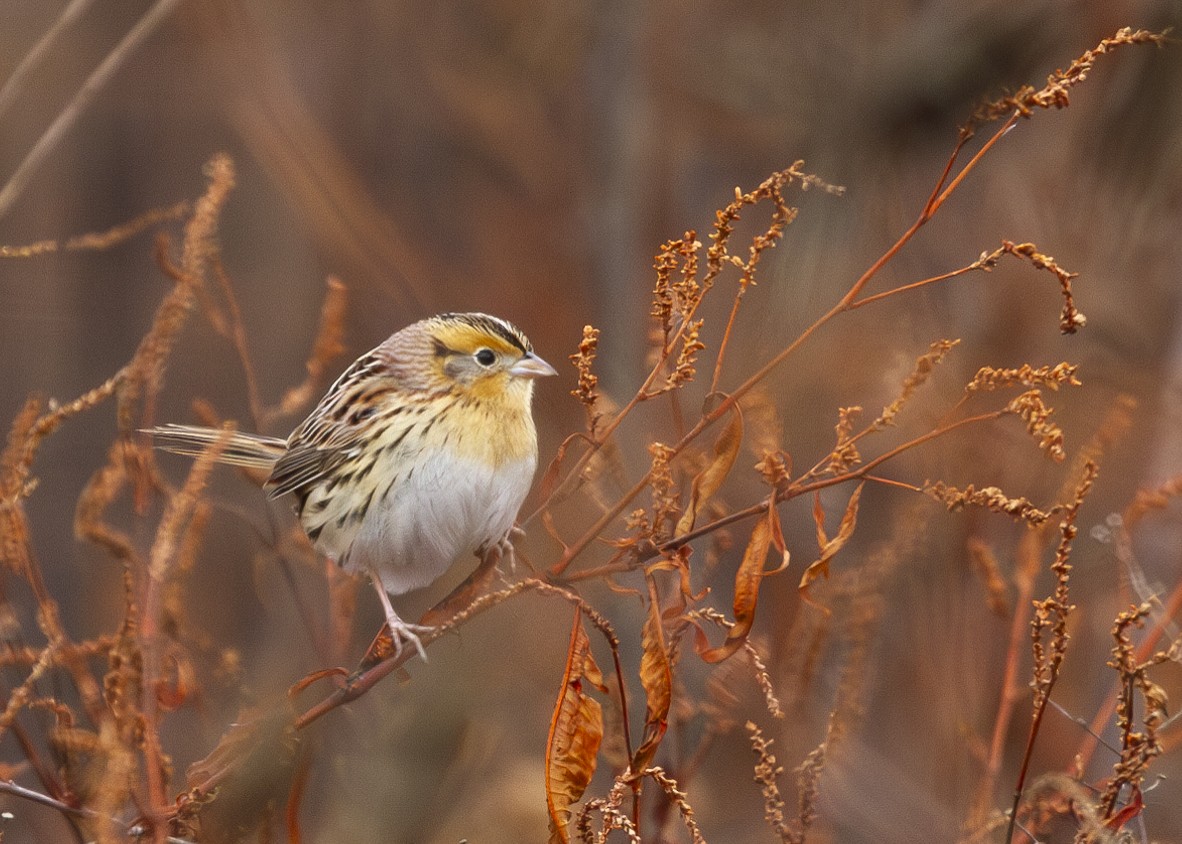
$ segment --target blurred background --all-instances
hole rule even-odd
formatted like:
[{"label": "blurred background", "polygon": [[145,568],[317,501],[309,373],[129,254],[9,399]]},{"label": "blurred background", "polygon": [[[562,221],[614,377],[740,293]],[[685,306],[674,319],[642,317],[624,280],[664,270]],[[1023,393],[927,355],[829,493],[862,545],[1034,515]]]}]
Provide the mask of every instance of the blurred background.
[{"label": "blurred background", "polygon": [[[796,160],[847,194],[790,194],[801,213],[750,292],[722,384],[733,385],[830,307],[915,218],[955,143],[957,127],[980,99],[1044,78],[1122,26],[1158,29],[1179,25],[1182,3],[1150,0],[759,2],[307,2],[300,0],[13,2],[0,33],[1,81],[57,26],[43,56],[7,93],[0,116],[0,183],[6,182],[98,66],[116,56],[112,71],[0,215],[0,244],[15,246],[107,229],[149,210],[201,195],[204,163],[222,150],[235,160],[238,184],[219,222],[224,265],[235,286],[264,399],[274,401],[303,375],[328,275],[348,287],[347,362],[408,322],[444,310],[486,310],[518,323],[562,377],[540,384],[536,402],[544,466],[563,437],[583,425],[567,360],[587,323],[603,329],[599,367],[605,392],[623,403],[644,376],[653,257],[662,242],[695,228],[703,240],[718,207]],[[809,467],[830,449],[837,407],[860,403],[871,419],[933,339],[962,338],[912,435],[936,419],[978,367],[1079,362],[1084,389],[1052,396],[1071,452],[1088,440],[1119,393],[1137,399],[1132,432],[1109,451],[1079,525],[1072,648],[1056,698],[1071,715],[1090,720],[1111,686],[1108,627],[1134,596],[1102,528],[1137,489],[1182,473],[1182,287],[1182,49],[1126,48],[1100,61],[1067,110],[1020,123],[872,288],[903,284],[967,264],[1005,239],[1034,242],[1072,272],[1087,328],[1074,338],[1059,334],[1056,282],[1018,262],[857,312],[822,331],[768,383],[796,467]],[[478,619],[411,668],[412,682],[388,681],[320,726],[303,812],[309,841],[542,841],[546,833],[541,761],[570,628],[568,607],[529,597]],[[954,840],[982,775],[979,755],[995,717],[1009,621],[991,614],[963,551],[968,534],[986,538],[1009,573],[1022,528],[993,515],[948,516],[926,504],[909,556],[885,568],[856,732],[822,779],[818,841]],[[287,515],[229,472],[218,473],[214,492],[230,507],[216,515],[188,591],[207,653],[239,653],[242,672],[210,678],[197,704],[171,716],[164,740],[178,771],[208,752],[242,705],[267,699],[319,664],[293,608],[292,591],[322,599],[324,571],[298,567],[292,581],[260,547]],[[61,252],[0,263],[0,419],[10,420],[31,391],[68,401],[127,362],[170,283],[154,264],[151,234],[103,252]],[[28,503],[38,555],[74,638],[110,631],[121,616],[118,564],[72,537],[73,503],[112,442],[114,415],[103,409],[75,419],[46,443],[35,469],[42,483]],[[757,628],[788,718],[769,720],[752,682],[733,705],[736,723],[755,716],[774,739],[790,808],[795,766],[822,738],[846,651],[824,647],[806,672],[790,631],[802,629],[793,573],[769,583]],[[1049,504],[1065,477],[1012,422],[933,448],[895,466],[895,478],[988,484]],[[742,730],[715,739],[686,787],[708,842],[772,841]],[[194,318],[171,360],[158,420],[193,421],[192,399],[205,397],[225,416],[247,420],[245,382],[232,346]],[[908,493],[868,488],[857,540],[834,566],[856,575],[916,504]],[[1137,532],[1134,551],[1151,587],[1167,595],[1180,580],[1178,504]],[[1173,777],[1146,797],[1149,839],[1182,841],[1177,751],[1154,768]],[[1052,712],[1035,757],[1036,771],[1065,770],[1085,733]],[[5,841],[55,840],[63,827],[53,811],[10,799]],[[796,571],[816,555],[808,501],[782,508]],[[639,603],[592,585],[586,595],[638,641]],[[672,436],[654,420],[624,433],[623,464],[635,474],[647,467],[646,442]],[[1007,805],[1030,711],[1019,703],[995,804]],[[365,591],[359,595],[355,660],[381,620]],[[539,567],[553,562],[557,547],[536,527],[522,548]],[[742,535],[711,581],[723,610]],[[402,600],[413,615],[446,593],[446,582]],[[1166,664],[1157,681],[1182,700],[1179,666]],[[749,505],[760,493],[753,479],[734,488],[732,507]],[[1100,751],[1084,779],[1105,777],[1114,758]],[[702,692],[702,670],[686,668],[687,697]],[[835,521],[849,491],[825,499]],[[691,747],[702,737],[691,724],[678,739]]]}]

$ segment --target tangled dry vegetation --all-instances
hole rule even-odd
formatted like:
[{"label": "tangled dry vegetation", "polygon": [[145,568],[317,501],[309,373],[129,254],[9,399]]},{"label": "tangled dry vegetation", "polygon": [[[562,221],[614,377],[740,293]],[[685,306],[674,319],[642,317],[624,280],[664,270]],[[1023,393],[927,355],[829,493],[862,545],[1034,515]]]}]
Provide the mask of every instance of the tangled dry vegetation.
[{"label": "tangled dry vegetation", "polygon": [[[880,414],[839,407],[831,451],[817,455],[789,454],[765,381],[828,324],[858,309],[993,269],[1004,260],[1024,261],[1061,290],[1060,329],[1071,334],[1086,324],[1073,299],[1072,275],[1031,243],[1005,242],[961,267],[899,287],[870,292],[882,269],[915,237],[1016,122],[1068,104],[1068,93],[1104,54],[1125,45],[1161,43],[1157,34],[1121,30],[1037,88],[1025,88],[975,111],[915,221],[824,315],[750,372],[735,374],[725,365],[765,257],[795,218],[791,191],[842,192],[795,164],[728,202],[704,237],[693,230],[664,244],[655,258],[650,373],[625,404],[613,404],[599,389],[595,363],[601,330],[588,326],[572,359],[587,425],[564,441],[540,479],[540,504],[520,524],[554,539],[558,553],[507,584],[486,564],[423,620],[439,626],[426,644],[481,614],[534,594],[571,605],[571,637],[544,752],[544,794],[553,842],[705,840],[694,804],[694,776],[707,749],[717,741],[748,741],[771,839],[803,842],[818,823],[827,762],[862,724],[861,700],[884,598],[878,588],[913,553],[932,499],[954,512],[978,507],[1027,526],[1008,571],[997,548],[976,540],[966,551],[993,611],[1009,619],[1011,637],[991,735],[979,738],[980,776],[974,798],[963,808],[963,841],[1037,840],[1066,819],[1078,841],[1112,841],[1146,812],[1143,794],[1155,760],[1166,748],[1167,701],[1154,676],[1182,650],[1166,633],[1182,602],[1182,583],[1114,618],[1109,700],[1084,736],[1075,771],[1039,771],[1032,757],[1070,644],[1072,552],[1080,506],[1102,478],[1104,451],[1129,428],[1131,407],[1118,403],[1084,448],[1070,451],[1047,397],[1057,391],[1083,389],[1070,362],[980,369],[932,426],[916,431],[906,411],[949,356],[963,353],[955,338],[935,338]],[[340,361],[347,289],[330,279],[305,379],[272,407],[262,403],[231,281],[216,245],[219,215],[235,184],[232,162],[221,155],[208,164],[208,188],[196,202],[154,212],[104,234],[4,249],[4,257],[32,258],[57,249],[103,249],[171,221],[185,221],[179,244],[160,234],[156,262],[173,284],[130,362],[105,382],[68,404],[32,397],[12,423],[0,467],[0,535],[6,595],[30,595],[38,629],[22,629],[11,611],[0,661],[24,679],[8,691],[0,726],[6,750],[1,791],[58,811],[81,842],[216,840],[207,813],[222,801],[249,801],[244,783],[259,775],[283,784],[284,798],[254,804],[258,840],[300,840],[300,808],[313,759],[300,748],[305,730],[401,667],[380,636],[352,672],[332,666],[293,682],[288,698],[246,710],[205,758],[179,777],[166,746],[166,721],[191,704],[211,666],[186,613],[186,577],[209,540],[211,454],[196,460],[179,488],[166,480],[138,429],[151,422],[178,336],[190,319],[204,316],[241,357],[254,424],[266,429],[308,407]],[[121,565],[124,595],[123,621],[109,633],[80,641],[71,639],[32,542],[26,500],[36,493],[39,449],[64,424],[82,424],[113,403],[119,434],[76,504],[75,532]],[[785,761],[767,736],[769,724],[785,717],[782,679],[767,668],[762,642],[753,635],[763,582],[770,577],[798,579],[802,608],[791,635],[814,657],[839,621],[847,646],[827,728],[804,757]],[[1038,504],[996,486],[886,476],[900,456],[952,437],[981,436],[1009,423],[1026,428],[1032,452],[1063,466],[1061,496]],[[830,571],[857,529],[865,489],[876,484],[916,503],[912,519],[896,519],[895,535],[860,559],[844,561],[857,578]],[[811,497],[818,551],[808,564],[789,559],[780,505]],[[1080,779],[1104,725],[1113,720],[1121,737],[1110,776],[1098,785]],[[1176,478],[1133,499],[1119,527],[1125,542],[1142,517],[1179,495],[1182,480]],[[741,740],[726,692],[749,681],[766,702],[762,723],[748,720]],[[581,587],[605,583],[644,606],[642,624],[592,604]],[[328,589],[330,654],[348,639],[350,604],[331,581]],[[638,426],[651,461],[640,471],[624,465],[623,451],[641,407],[661,421]],[[277,543],[276,553],[311,562],[312,552],[293,524]],[[705,302],[730,295],[725,325],[708,334]],[[1026,731],[1025,755],[1013,769],[1002,763],[1007,738]],[[702,583],[721,572],[734,583],[730,607]],[[821,492],[845,490],[837,513],[824,506]],[[740,219],[763,230],[736,245]],[[623,641],[635,642],[639,669],[621,655]],[[671,724],[684,728],[675,749],[665,741]],[[197,404],[209,423],[220,423],[212,406]],[[687,680],[709,667],[701,692]],[[755,488],[760,494],[739,501],[733,490]],[[136,528],[112,514],[130,508]]]}]

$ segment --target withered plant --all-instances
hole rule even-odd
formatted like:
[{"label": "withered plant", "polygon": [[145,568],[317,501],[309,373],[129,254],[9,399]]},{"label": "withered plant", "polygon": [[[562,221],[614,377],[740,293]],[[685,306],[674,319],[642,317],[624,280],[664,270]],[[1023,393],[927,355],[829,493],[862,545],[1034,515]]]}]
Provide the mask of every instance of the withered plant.
[{"label": "withered plant", "polygon": [[[571,356],[586,425],[563,441],[540,477],[537,504],[519,520],[534,549],[512,571],[489,560],[425,617],[425,646],[482,614],[526,601],[565,601],[572,615],[565,666],[559,664],[547,745],[537,749],[551,842],[706,841],[711,820],[695,810],[695,781],[712,746],[722,741],[748,744],[754,753],[752,797],[762,801],[769,839],[800,843],[825,822],[826,765],[866,723],[864,699],[891,574],[922,550],[924,526],[972,509],[1025,526],[1018,547],[1003,552],[977,537],[964,549],[963,565],[979,577],[988,606],[1011,626],[992,735],[979,743],[980,779],[964,814],[964,841],[1035,840],[1066,818],[1078,841],[1110,841],[1147,812],[1144,795],[1155,758],[1170,748],[1166,696],[1152,676],[1179,657],[1180,640],[1164,641],[1182,602],[1182,583],[1166,596],[1147,595],[1113,621],[1111,697],[1081,740],[1080,772],[1104,724],[1115,718],[1122,739],[1109,778],[1096,786],[1076,771],[1039,771],[1033,755],[1070,645],[1073,549],[1082,504],[1103,478],[1102,457],[1130,425],[1131,406],[1118,404],[1085,447],[1073,452],[1049,401],[1055,391],[1085,389],[1075,364],[1055,361],[980,368],[930,424],[909,420],[908,409],[950,357],[976,354],[956,337],[934,337],[879,414],[851,405],[833,409],[835,435],[827,453],[792,454],[767,380],[831,324],[860,309],[989,273],[1008,259],[1026,263],[1060,291],[1059,329],[1068,335],[1085,327],[1069,272],[1031,243],[1008,240],[929,278],[876,290],[875,283],[1019,121],[1062,107],[1099,58],[1125,45],[1162,44],[1162,35],[1125,28],[1048,79],[976,109],[912,224],[821,316],[746,372],[730,364],[769,254],[797,217],[793,192],[814,191],[837,203],[843,191],[795,163],[727,202],[704,235],[693,229],[661,245],[654,261],[647,376],[624,402],[605,395],[596,376],[599,343],[613,329],[588,326]],[[218,446],[195,461],[180,486],[167,479],[140,428],[152,424],[179,334],[192,319],[203,317],[240,358],[253,425],[270,430],[307,409],[341,361],[347,285],[330,279],[304,379],[272,406],[264,403],[229,269],[221,261],[216,230],[236,177],[229,157],[211,160],[204,195],[97,235],[4,248],[3,257],[30,259],[60,249],[102,249],[183,219],[181,241],[159,235],[156,262],[172,284],[133,357],[104,383],[66,404],[31,396],[11,425],[0,466],[0,555],[4,568],[5,665],[24,679],[7,689],[0,729],[6,751],[0,791],[57,810],[78,841],[301,840],[300,808],[318,761],[307,731],[396,671],[414,673],[413,648],[394,658],[381,635],[365,654],[348,654],[353,610],[349,586],[325,566],[328,626],[316,632],[322,669],[292,680],[284,700],[241,702],[241,717],[183,776],[173,768],[165,724],[200,697],[200,681],[234,653],[195,645],[200,622],[186,613],[187,574],[213,541],[206,527],[218,502],[208,485]],[[40,448],[63,424],[82,424],[112,405],[119,433],[76,504],[75,532],[118,563],[123,589],[122,622],[102,635],[75,640],[63,621],[32,537],[26,501],[36,493]],[[908,458],[941,440],[993,436],[1005,424],[1026,429],[1031,454],[1063,466],[1061,495],[1044,503],[974,479],[970,469],[948,478],[908,477]],[[769,733],[790,714],[825,642],[835,636],[846,644],[826,726],[805,755],[788,761]],[[781,636],[761,613],[765,581],[790,577],[798,583],[799,611],[791,627],[797,662],[770,663],[768,635]],[[908,503],[887,537],[853,559],[843,559],[875,490]],[[811,507],[817,549],[810,560],[792,560],[781,514],[799,499]],[[1136,496],[1118,529],[1118,550],[1144,515],[1178,497],[1181,481]],[[315,563],[311,549],[292,521],[274,539],[274,555]],[[1006,740],[1024,729],[1026,751],[1014,770],[1005,765]],[[739,698],[747,685],[763,705],[759,719],[739,715]],[[35,608],[32,630],[7,603],[26,593]],[[227,803],[236,806],[230,829],[210,820]],[[223,423],[213,404],[196,403],[205,423]],[[626,597],[617,604],[592,597],[602,585]],[[116,506],[132,509],[134,529],[111,515]],[[623,455],[644,451],[648,461],[639,471]]]}]

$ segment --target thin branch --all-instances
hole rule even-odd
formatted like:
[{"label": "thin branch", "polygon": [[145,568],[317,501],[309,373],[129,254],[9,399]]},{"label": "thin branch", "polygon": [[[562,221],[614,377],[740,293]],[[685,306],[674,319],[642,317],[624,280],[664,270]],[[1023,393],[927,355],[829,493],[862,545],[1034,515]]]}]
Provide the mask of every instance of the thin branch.
[{"label": "thin branch", "polygon": [[54,151],[82,114],[128,58],[179,4],[180,0],[159,0],[132,28],[120,42],[104,59],[86,80],[70,102],[58,115],[18,166],[0,192],[0,217],[5,216],[30,182],[33,175]]},{"label": "thin branch", "polygon": [[[805,476],[775,492],[773,500],[777,503],[827,488],[862,479],[888,483],[921,492],[919,488],[896,481],[888,481],[872,474],[873,470],[901,453],[966,426],[998,419],[1005,415],[1005,410],[998,410],[963,419],[927,432],[884,453],[850,471],[829,477],[808,481]],[[562,582],[577,582],[624,572],[734,523],[766,513],[768,502],[766,498],[757,503],[734,511],[670,539],[635,561],[624,561],[579,571],[562,577]],[[551,568],[551,576],[556,576]]]},{"label": "thin branch", "polygon": [[0,780],[0,792],[10,794],[54,809],[64,814],[85,818],[94,818],[98,816],[96,812],[88,808],[72,806],[48,795],[21,786],[9,778],[8,780]]},{"label": "thin branch", "polygon": [[27,78],[56,45],[59,36],[83,15],[94,0],[72,0],[69,4],[15,68],[0,91],[0,118],[2,118],[12,104],[23,92]]},{"label": "thin branch", "polygon": [[[839,315],[854,308],[858,296],[871,279],[907,244],[963,181],[984,155],[1011,127],[1014,117],[1003,126],[957,174],[942,192],[929,199],[915,221],[853,284],[843,297],[828,311],[801,332],[795,339],[737,387],[730,391],[725,399],[703,416],[672,448],[672,460],[716,421],[726,415],[737,402],[793,354],[822,327]],[[600,535],[648,485],[651,474],[646,474],[594,523],[578,540],[567,547],[559,560],[549,569],[551,577],[561,577],[576,557]],[[937,183],[936,190],[942,186],[964,143],[962,138]],[[626,409],[631,410],[654,378],[651,374],[645,385]],[[625,414],[621,413],[609,427],[613,430]],[[549,502],[543,502],[531,518],[546,507]]]},{"label": "thin branch", "polygon": [[882,299],[901,294],[926,286],[946,281],[981,269],[976,262],[946,273],[928,278],[865,297],[850,304],[849,310],[854,310]]}]

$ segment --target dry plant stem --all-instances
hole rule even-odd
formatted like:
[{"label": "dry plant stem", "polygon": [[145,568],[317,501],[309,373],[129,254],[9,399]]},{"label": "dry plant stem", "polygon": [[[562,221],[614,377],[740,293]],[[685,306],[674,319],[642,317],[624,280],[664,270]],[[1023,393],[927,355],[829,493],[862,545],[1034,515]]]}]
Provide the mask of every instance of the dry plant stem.
[{"label": "dry plant stem", "polygon": [[285,823],[288,834],[288,844],[300,844],[302,837],[299,816],[302,801],[311,772],[311,757],[305,748],[298,758],[297,767],[285,806]]},{"label": "dry plant stem", "polygon": [[258,430],[262,430],[264,410],[260,397],[258,382],[247,342],[245,328],[236,294],[221,262],[217,261],[214,267],[214,274],[226,303],[229,320],[229,324],[223,333],[231,340],[241,362],[252,420]]},{"label": "dry plant stem", "polygon": [[[581,479],[581,471],[610,438],[618,427],[637,405],[665,391],[653,391],[653,386],[664,372],[676,349],[688,331],[701,322],[693,320],[698,308],[726,264],[725,242],[732,231],[731,225],[738,217],[738,210],[768,196],[778,205],[768,230],[757,239],[757,245],[752,246],[749,261],[740,264],[744,273],[737,299],[749,284],[760,255],[779,238],[785,225],[790,222],[795,212],[783,204],[782,187],[795,179],[812,183],[817,181],[798,169],[804,162],[798,161],[792,167],[776,173],[751,194],[739,195],[716,220],[714,234],[715,241],[707,251],[707,267],[695,302],[682,313],[680,323],[666,339],[660,355],[645,380],[627,404],[610,419],[594,440],[587,440],[588,448],[579,457],[560,483],[532,513],[521,521],[523,528],[538,517],[551,504],[567,494]],[[732,321],[738,306],[737,301],[732,307]],[[695,427],[698,433],[707,426]]]},{"label": "dry plant stem", "polygon": [[[967,138],[961,137],[932,193],[919,216],[900,238],[861,275],[841,299],[827,312],[802,331],[800,335],[724,398],[718,405],[708,412],[672,447],[672,458],[679,454],[712,424],[725,416],[738,401],[802,346],[816,332],[837,316],[856,307],[857,297],[869,282],[915,235],[930,219],[986,154],[1015,124],[1018,116],[1015,112],[944,187]],[[610,508],[577,540],[566,548],[560,558],[549,570],[550,577],[561,578],[574,559],[596,540],[603,532],[648,485],[652,474],[648,472]],[[606,427],[600,440],[606,440],[629,410],[637,404],[653,381],[658,370],[654,369],[637,395]],[[901,292],[903,288],[898,288],[876,297],[876,302]],[[703,535],[704,531],[693,531],[691,537]]]},{"label": "dry plant stem", "polygon": [[[608,639],[612,651],[623,709],[622,721],[627,752],[631,758],[632,751],[623,677],[618,654],[618,641],[602,619],[580,597],[565,589],[536,579],[519,581],[504,589],[480,596],[445,622],[421,637],[424,646],[456,629],[473,617],[524,591],[534,590],[544,594],[560,597],[577,606]],[[358,674],[351,675],[346,682],[326,698],[297,717],[294,722],[295,729],[302,730],[329,712],[361,696],[376,684],[416,655],[414,649],[407,649],[397,657],[389,658]],[[203,787],[211,787],[217,783],[207,783]]]},{"label": "dry plant stem", "polygon": [[[11,505],[14,513],[20,499],[29,493],[27,480],[40,442],[66,419],[113,396],[117,397],[117,415],[121,431],[133,427],[134,406],[140,397],[149,404],[163,376],[164,361],[189,310],[193,287],[201,283],[200,274],[204,259],[214,250],[208,242],[214,231],[217,212],[233,184],[232,166],[225,157],[216,157],[211,164],[209,189],[197,204],[186,230],[183,269],[173,271],[164,259],[161,267],[178,282],[158,309],[150,330],[142,339],[130,362],[108,381],[75,400],[37,418],[20,439],[20,459],[11,468],[10,477],[2,479],[6,488],[19,491]],[[142,720],[142,749],[148,794],[134,798],[146,810],[155,842],[167,840],[163,820],[167,799],[163,755],[157,727],[158,703],[156,695],[160,673],[161,655],[157,624],[163,605],[162,581],[178,555],[192,552],[188,542],[180,539],[181,525],[193,518],[201,472],[196,464],[185,492],[173,498],[158,534],[141,599],[134,602],[131,569],[125,570],[129,619],[135,605],[152,609],[145,624],[135,626],[136,646],[147,662],[137,706]],[[66,642],[55,604],[45,590],[37,563],[26,549],[24,571],[40,606],[39,620],[51,643]],[[74,677],[93,723],[103,729],[111,729],[111,716],[106,706],[94,706],[90,700],[102,701],[84,658],[74,656],[61,660]],[[98,501],[98,510],[92,517],[99,520],[107,502]],[[145,483],[148,475],[137,473]],[[123,748],[130,759],[131,748]],[[121,459],[130,459],[131,450]]]},{"label": "dry plant stem", "polygon": [[[774,504],[819,490],[856,480],[869,480],[886,483],[913,491],[920,491],[915,486],[880,478],[872,474],[872,470],[902,453],[965,426],[995,420],[1005,415],[1005,411],[999,410],[965,418],[933,430],[900,445],[848,472],[826,478],[810,480],[807,474],[774,493]],[[622,573],[736,522],[759,516],[767,511],[769,501],[765,498],[753,505],[734,511],[669,540],[635,561],[627,560],[607,563],[603,565],[578,571],[561,577],[561,582],[577,582]]]},{"label": "dry plant stem", "polygon": [[143,673],[141,709],[143,721],[143,749],[149,804],[144,808],[156,841],[163,841],[166,830],[165,820],[169,803],[166,789],[164,756],[158,728],[159,704],[157,693],[162,661],[160,620],[163,608],[163,593],[174,563],[182,535],[193,515],[218,455],[232,432],[227,428],[222,438],[195,461],[184,486],[170,501],[162,520],[150,556],[139,628],[140,648],[143,655]]},{"label": "dry plant stem", "polygon": [[641,403],[649,398],[650,391],[662,373],[682,335],[691,321],[687,319],[681,323],[644,381],[627,404],[602,426],[594,440],[583,438],[589,446],[577,459],[562,481],[556,485],[553,491],[547,499],[539,504],[537,508],[520,522],[521,526],[525,527],[539,517],[549,504],[566,495],[581,478],[581,471],[595,454],[601,449],[628,415]]},{"label": "dry plant stem", "polygon": [[687,313],[666,343],[661,354],[645,379],[627,404],[616,413],[602,428],[595,439],[584,438],[589,447],[580,455],[566,475],[549,496],[528,516],[520,521],[521,526],[525,527],[539,516],[549,504],[566,494],[581,479],[581,471],[591,459],[611,437],[619,426],[638,405],[652,397],[653,386],[661,376],[679,343],[692,324],[697,303]]},{"label": "dry plant stem", "polygon": [[[1034,747],[1047,707],[1047,702],[1054,687],[1057,677],[1052,677],[1045,687],[1045,695],[1041,703],[1036,709],[1024,750],[1022,762],[1014,792],[1013,799],[1009,814],[1009,825],[1004,840],[1008,844],[1013,841],[1013,836],[1017,822],[1017,815],[1024,789],[1026,778],[1028,774]],[[1030,833],[1026,832],[1033,842],[1037,840]]]},{"label": "dry plant stem", "polygon": [[11,780],[0,780],[0,793],[5,793],[52,808],[65,815],[70,815],[85,818],[93,818],[97,815],[93,810],[82,807],[75,807],[49,796],[24,787]]},{"label": "dry plant stem", "polygon": [[7,111],[12,103],[24,91],[26,78],[41,62],[54,46],[58,36],[72,25],[88,8],[94,0],[71,0],[70,4],[65,8],[51,26],[30,50],[12,72],[0,92],[0,119]]},{"label": "dry plant stem", "polygon": [[[1015,111],[985,143],[982,147],[939,195],[933,198],[925,209],[926,216],[922,222],[926,222],[947,199],[986,153],[1017,124],[1020,114]],[[955,161],[968,138],[963,135],[952,156],[952,161]],[[952,166],[951,162],[945,172],[945,179],[951,170]]]},{"label": "dry plant stem", "polygon": [[1022,663],[1023,645],[1028,636],[1036,573],[1039,561],[1041,531],[1030,529],[1024,534],[1019,546],[1020,565],[1015,577],[1016,593],[997,712],[991,737],[982,780],[978,787],[977,799],[970,820],[970,826],[979,826],[985,822],[1002,767],[1006,741],[1016,705],[1024,696],[1025,686],[1018,681]]},{"label": "dry plant stem", "polygon": [[[607,796],[593,799],[586,802],[579,811],[575,825],[582,841],[598,844],[605,844],[611,831],[618,829],[623,831],[634,844],[641,844],[640,835],[633,821],[618,810],[622,800],[625,786],[624,776],[616,778]],[[599,812],[603,815],[601,830],[594,834],[591,828],[591,816],[592,812]]]},{"label": "dry plant stem", "polygon": [[183,200],[169,206],[156,208],[104,231],[87,233],[71,237],[65,242],[64,247],[67,251],[88,250],[102,251],[123,243],[141,233],[160,224],[180,220],[192,212],[191,202]]},{"label": "dry plant stem", "polygon": [[159,0],[143,16],[91,74],[68,105],[60,112],[19,165],[0,192],[0,217],[4,216],[19,197],[35,172],[55,149],[81,115],[122,64],[179,4],[179,0]]},{"label": "dry plant stem", "polygon": [[120,373],[73,401],[53,408],[42,414],[39,400],[31,399],[14,425],[5,454],[6,477],[0,477],[0,533],[8,533],[4,545],[12,542],[14,547],[3,549],[16,557],[12,562],[31,589],[38,606],[38,622],[50,645],[46,648],[60,655],[61,663],[70,675],[95,723],[99,723],[105,711],[85,657],[71,646],[60,617],[57,604],[45,584],[40,565],[28,543],[27,519],[21,501],[31,492],[30,473],[40,444],[66,420],[101,403],[114,394],[123,380]]},{"label": "dry plant stem", "polygon": [[[4,651],[0,653],[0,668],[16,666],[30,666],[38,660],[42,650],[26,645],[20,645],[15,643],[6,644]],[[114,642],[114,637],[107,634],[71,646],[77,657],[84,658],[92,658],[98,656],[105,656]]]},{"label": "dry plant stem", "polygon": [[742,298],[746,291],[748,285],[742,284],[732,299],[732,305],[724,333],[719,345],[719,350],[716,357],[710,389],[710,394],[717,394],[723,363],[737,317]]},{"label": "dry plant stem", "polygon": [[[1018,116],[1016,112],[990,137],[949,183],[948,178],[954,168],[955,163],[970,137],[962,133],[944,169],[920,215],[912,225],[854,284],[838,304],[817,323],[825,322],[843,311],[857,307],[855,301],[868,282],[900,251],[931,218],[987,153],[1016,123]],[[874,301],[909,290],[914,285],[906,285],[875,296]]]},{"label": "dry plant stem", "polygon": [[[90,390],[75,400],[52,409],[37,419],[25,438],[22,457],[17,476],[22,483],[27,479],[38,449],[42,441],[56,430],[62,422],[77,414],[90,409],[114,395],[125,379],[125,370],[121,370],[102,384]],[[38,598],[44,597],[48,599],[48,593],[39,593]],[[40,588],[44,590],[44,585],[40,583]]]},{"label": "dry plant stem", "polygon": [[645,776],[650,776],[662,787],[668,798],[677,808],[684,824],[691,837],[692,844],[705,844],[691,808],[686,797],[686,793],[680,790],[676,781],[671,777],[660,767],[655,766],[646,769],[637,775],[638,779]]},{"label": "dry plant stem", "polygon": [[850,303],[849,310],[853,310],[889,297],[909,292],[922,287],[947,281],[980,269],[975,263],[938,275],[907,284],[896,288],[867,296]]},{"label": "dry plant stem", "polygon": [[[1150,681],[1147,672],[1149,668],[1177,658],[1177,643],[1169,651],[1156,653],[1146,661],[1138,661],[1131,632],[1141,628],[1154,609],[1150,603],[1145,602],[1118,613],[1111,632],[1116,642],[1108,666],[1116,670],[1121,678],[1121,693],[1116,714],[1118,726],[1121,732],[1120,751],[1097,808],[1098,815],[1107,823],[1112,823],[1120,795],[1127,787],[1131,793],[1131,804],[1140,804],[1141,785],[1149,765],[1163,750],[1157,731],[1167,720],[1167,698],[1163,689]],[[1139,729],[1135,729],[1135,694],[1141,692],[1143,703]]]},{"label": "dry plant stem", "polygon": [[20,745],[22,752],[30,764],[39,782],[50,797],[57,799],[72,797],[68,790],[58,780],[58,772],[54,763],[44,760],[37,747],[31,738],[19,723],[12,723],[10,732]]},{"label": "dry plant stem", "polygon": [[[1073,540],[1077,534],[1076,520],[1080,507],[1094,484],[1097,472],[1097,464],[1089,459],[1085,465],[1073,498],[1065,508],[1065,513],[1060,525],[1060,539],[1051,568],[1055,576],[1056,584],[1052,596],[1044,601],[1036,602],[1036,614],[1032,630],[1035,661],[1033,682],[1035,710],[1015,785],[1005,842],[1011,842],[1034,748],[1051,695],[1056,684],[1067,643],[1066,621],[1073,608],[1068,602],[1071,566],[1070,559]],[[1052,635],[1049,652],[1040,652],[1042,630],[1050,630]]]},{"label": "dry plant stem", "polygon": [[26,259],[57,252],[61,249],[68,251],[81,251],[86,250],[103,251],[123,243],[150,228],[169,222],[180,220],[190,212],[190,202],[182,201],[169,206],[152,209],[104,231],[90,232],[70,237],[63,243],[57,240],[47,239],[20,246],[0,245],[0,259]]},{"label": "dry plant stem", "polygon": [[56,653],[61,647],[61,639],[50,642],[45,648],[25,679],[9,696],[4,710],[0,715],[0,739],[13,725],[16,717],[34,695],[33,689],[38,680],[42,677],[52,664]]},{"label": "dry plant stem", "polygon": [[[1128,748],[1130,743],[1130,736],[1133,730],[1133,720],[1131,716],[1132,703],[1135,690],[1135,678],[1131,674],[1124,678],[1123,686],[1121,690],[1121,697],[1124,702],[1121,719],[1122,723],[1120,748]],[[1117,784],[1118,780],[1114,780],[1105,791],[1099,808],[1101,816],[1106,819],[1111,817],[1121,790],[1121,785]]]},{"label": "dry plant stem", "polygon": [[[1171,593],[1163,609],[1136,648],[1135,657],[1138,662],[1144,662],[1150,659],[1162,637],[1166,633],[1165,622],[1182,614],[1182,582]],[[1114,686],[1092,720],[1077,752],[1081,766],[1085,771],[1100,742],[1099,736],[1111,720],[1116,708],[1120,690]]]},{"label": "dry plant stem", "polygon": [[754,283],[756,267],[764,251],[782,236],[783,229],[793,221],[797,211],[786,206],[780,188],[772,186],[771,194],[775,207],[772,221],[766,233],[757,237],[752,245],[750,258],[742,268],[743,273],[733,300],[731,310],[716,358],[710,390],[711,394],[717,393],[723,364],[742,300],[749,286]]}]

